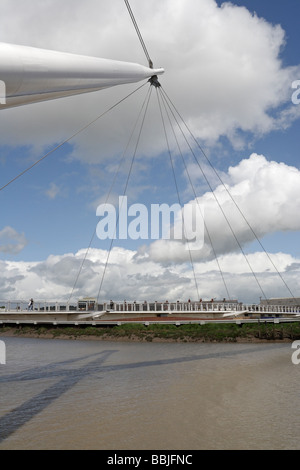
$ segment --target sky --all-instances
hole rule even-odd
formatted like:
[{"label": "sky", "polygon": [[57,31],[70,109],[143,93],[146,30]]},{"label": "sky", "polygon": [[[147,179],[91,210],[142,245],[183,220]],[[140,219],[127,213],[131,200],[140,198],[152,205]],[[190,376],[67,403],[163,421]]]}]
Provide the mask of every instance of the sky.
[{"label": "sky", "polygon": [[[294,98],[300,97],[292,83],[300,79],[299,34],[298,21],[300,10],[299,0],[234,0],[230,2],[211,0],[154,0],[150,2],[131,0],[130,4],[155,68],[164,67],[165,73],[160,77],[161,91],[151,87],[151,97],[140,136],[136,133],[130,138],[150,87],[149,83],[136,92],[143,83],[120,86],[92,93],[8,109],[0,109],[0,188],[5,185],[58,145],[134,91],[132,95],[20,177],[0,191],[0,300],[27,299],[32,297],[36,300],[65,300],[99,296],[99,301],[116,300],[176,300],[223,298],[238,299],[244,302],[259,302],[260,297],[300,297],[300,256],[299,239],[300,179],[299,156],[300,106]],[[45,0],[0,0],[0,41],[10,43],[148,65],[124,2],[120,0],[111,1]],[[150,215],[154,204],[202,207],[202,247],[188,249],[183,240],[155,238],[100,239],[97,227],[101,218],[97,209],[107,200],[117,210],[119,198],[126,195],[128,208],[135,204],[143,205]],[[167,115],[163,108],[161,90],[177,112]],[[189,140],[179,132],[178,120],[182,118]],[[150,216],[149,231],[155,222]]]}]

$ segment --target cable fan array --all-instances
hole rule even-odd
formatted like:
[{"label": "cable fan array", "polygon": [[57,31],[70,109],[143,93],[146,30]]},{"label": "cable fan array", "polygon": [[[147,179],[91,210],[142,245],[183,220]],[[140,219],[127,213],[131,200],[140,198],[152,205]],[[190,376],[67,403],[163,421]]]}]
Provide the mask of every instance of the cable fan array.
[{"label": "cable fan array", "polygon": [[[204,159],[226,193],[251,233],[253,238],[257,240],[270,265],[276,272],[291,297],[294,296],[269,254],[265,249],[245,215],[207,156],[205,152],[181,115],[155,75],[148,81],[149,85],[140,108],[132,131],[125,149],[120,160],[105,200],[107,203],[121,171],[129,145],[133,141],[136,131],[137,135],[125,180],[123,196],[127,194],[142,134],[152,95],[155,89],[160,118],[175,189],[179,205],[183,208],[183,202],[180,192],[174,154],[171,149],[176,147],[175,156],[180,158],[182,167],[190,186],[203,221],[205,236],[210,246],[224,289],[225,297],[232,299],[229,290],[217,251],[213,241],[213,234],[204,217],[199,204],[200,195],[198,194],[188,165],[187,154],[193,159],[213,197],[221,215],[225,221],[239,250],[242,254],[263,298],[268,299],[257,274],[253,268],[240,240],[228,216],[209,179],[197,153]],[[59,149],[91,126],[146,86],[146,82],[91,121],[78,130],[40,158],[33,164],[1,187],[0,192],[17,180]],[[100,279],[98,291],[96,297],[98,303],[103,293],[103,289],[115,237],[112,236]],[[69,296],[69,302],[75,294],[77,285],[97,231],[94,230],[87,249],[83,258],[72,289]],[[124,0],[151,69],[153,64],[128,1]],[[191,266],[193,282],[194,282],[197,299],[201,297],[198,282],[193,250],[191,250],[188,243],[189,262]],[[120,214],[117,215],[115,229],[115,234],[118,227]],[[185,228],[186,221],[182,212],[182,224]],[[188,151],[184,150],[180,142],[184,142]]]}]

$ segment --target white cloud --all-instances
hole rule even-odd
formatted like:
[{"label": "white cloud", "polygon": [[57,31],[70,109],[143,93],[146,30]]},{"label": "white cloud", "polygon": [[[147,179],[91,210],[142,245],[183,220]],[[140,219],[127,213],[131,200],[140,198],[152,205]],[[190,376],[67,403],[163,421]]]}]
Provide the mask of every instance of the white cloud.
[{"label": "white cloud", "polygon": [[[212,254],[212,250],[206,238],[203,250],[191,252],[199,291],[199,296],[203,298],[226,297],[226,289],[219,271],[220,266],[231,298],[237,298],[246,302],[257,301],[262,294],[253,275],[255,272],[263,289],[267,296],[287,296],[286,287],[278,275],[278,271],[282,274],[292,292],[299,291],[299,278],[300,260],[286,253],[267,254],[262,251],[248,254],[246,259],[240,252],[212,193],[206,192],[199,200],[204,209],[205,221],[218,257],[219,267]],[[230,167],[226,176],[228,192],[221,184],[216,188],[215,193],[242,246],[254,239],[253,233],[229,197],[229,191],[257,235],[261,236],[279,231],[300,230],[299,212],[300,202],[300,170],[285,164],[267,160],[263,155],[253,154],[234,167]],[[141,247],[138,251],[115,246],[111,252],[100,295],[100,299],[131,300],[174,300],[197,297],[197,293],[189,254],[180,241],[158,240],[148,246]],[[106,250],[92,248],[87,252],[83,249],[74,254],[53,255],[41,262],[1,262],[0,291],[0,298],[25,298],[33,297],[46,300],[59,299],[67,300],[73,290],[73,297],[78,298],[82,296],[97,296],[108,255]],[[7,227],[0,232],[0,238],[10,237],[16,241],[17,250],[21,249],[26,241],[24,235],[19,235],[12,227]],[[5,243],[6,250],[14,250],[9,244]],[[86,260],[82,268],[82,261],[86,256]],[[78,282],[74,284],[80,271]]]},{"label": "white cloud", "polygon": [[[151,3],[135,2],[132,6],[155,66],[163,66],[167,72],[161,79],[164,88],[187,121],[195,136],[210,142],[215,142],[222,136],[227,136],[235,146],[241,146],[244,142],[240,130],[259,135],[267,133],[274,129],[283,129],[299,117],[300,108],[291,104],[291,85],[294,79],[299,77],[300,67],[284,67],[279,55],[285,43],[285,34],[280,26],[272,25],[252,14],[245,8],[226,3],[219,8],[214,0],[167,0],[163,2],[155,0]],[[146,60],[126,9],[114,2],[88,0],[83,3],[76,0],[65,0],[63,4],[57,0],[45,2],[12,0],[2,2],[0,23],[2,41],[70,52],[136,62],[145,64]],[[38,154],[46,146],[63,140],[136,87],[126,86],[92,94],[10,110],[1,113],[1,141],[10,145],[24,144],[33,146]],[[85,162],[98,162],[120,152],[125,147],[144,95],[139,94],[113,112],[74,140],[73,156]],[[151,121],[142,137],[147,153],[157,154],[166,147],[159,120],[149,110]]]},{"label": "white cloud", "polygon": [[[163,266],[148,259],[141,260],[136,257],[136,252],[115,247],[112,251],[110,260],[99,297],[99,301],[120,300],[171,301],[193,299],[197,299],[197,290],[189,264],[175,264],[171,267]],[[60,256],[51,256],[44,261],[32,263],[18,262],[0,262],[1,269],[0,280],[0,300],[21,299],[25,300],[32,297],[36,300],[62,300],[67,301],[71,293],[85,253],[85,249],[77,253]],[[231,298],[237,298],[245,302],[257,302],[262,294],[253,276],[245,267],[242,255],[236,254],[229,254],[220,258],[227,287]],[[92,249],[89,253],[73,293],[73,300],[87,296],[97,296],[102,278],[107,251]],[[226,297],[226,291],[214,260],[203,263],[195,263],[195,270],[200,297],[206,299]],[[248,257],[267,296],[274,296],[275,289],[277,296],[287,296],[286,289],[277,273],[266,268],[266,257],[264,253],[253,253]],[[299,280],[300,260],[283,253],[271,254],[290,288],[295,293],[299,288]]]},{"label": "white cloud", "polygon": [[56,185],[57,184],[53,182],[49,185],[51,186],[45,191],[45,193],[49,199],[55,199],[58,194],[60,193],[60,188]]},{"label": "white cloud", "polygon": [[8,254],[17,254],[21,252],[27,244],[28,242],[26,238],[24,233],[19,234],[16,230],[9,226],[3,228],[0,232],[0,252]]},{"label": "white cloud", "polygon": [[[204,221],[206,232],[203,249],[192,252],[193,260],[204,260],[212,258],[215,252],[218,256],[233,251],[240,251],[240,246],[244,247],[245,244],[256,240],[256,236],[260,239],[267,234],[279,232],[300,230],[299,210],[300,206],[300,172],[297,168],[273,161],[269,161],[262,155],[252,154],[249,159],[242,160],[237,166],[229,168],[228,173],[225,177],[226,185],[219,184],[213,192],[207,192],[197,199],[199,206],[203,208]],[[166,263],[188,261],[190,256],[185,244],[175,241],[158,240],[151,244],[140,256],[147,256],[154,261]]]}]

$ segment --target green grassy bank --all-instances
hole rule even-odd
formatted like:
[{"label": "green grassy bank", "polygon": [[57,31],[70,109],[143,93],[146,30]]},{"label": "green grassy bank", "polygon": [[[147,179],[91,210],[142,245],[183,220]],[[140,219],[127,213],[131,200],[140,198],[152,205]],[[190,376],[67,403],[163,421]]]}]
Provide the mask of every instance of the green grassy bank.
[{"label": "green grassy bank", "polygon": [[147,326],[139,324],[123,324],[119,326],[110,327],[76,326],[22,326],[14,327],[4,326],[0,327],[0,336],[12,336],[45,338],[92,339],[134,341],[165,341],[188,342],[229,342],[286,341],[293,341],[300,338],[300,323],[273,324],[261,322],[257,324],[208,324],[202,325],[192,324],[176,326],[174,325],[155,324]]}]

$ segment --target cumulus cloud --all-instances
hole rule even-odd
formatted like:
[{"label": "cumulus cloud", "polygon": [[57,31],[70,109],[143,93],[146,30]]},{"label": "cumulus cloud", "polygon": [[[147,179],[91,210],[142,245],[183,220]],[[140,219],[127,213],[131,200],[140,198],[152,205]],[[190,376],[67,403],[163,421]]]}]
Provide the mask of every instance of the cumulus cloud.
[{"label": "cumulus cloud", "polygon": [[[300,108],[291,104],[291,84],[299,75],[300,67],[287,67],[282,64],[280,54],[285,42],[285,34],[280,25],[273,25],[251,13],[245,8],[226,3],[219,7],[214,0],[167,0],[163,2],[155,0],[149,3],[136,2],[132,6],[155,66],[163,66],[167,72],[161,79],[162,85],[183,115],[196,136],[211,144],[224,135],[237,147],[244,145],[243,132],[250,132],[257,136],[275,129],[283,129],[299,118]],[[126,9],[115,2],[88,0],[83,3],[76,0],[66,0],[63,5],[57,0],[45,2],[15,0],[2,2],[0,23],[3,41],[69,52],[142,63],[146,61]],[[63,140],[136,87],[124,86],[92,94],[8,110],[1,114],[1,142],[13,145],[30,145],[38,153],[46,146]],[[73,141],[72,156],[85,162],[98,162],[120,152],[120,145],[125,146],[144,96],[140,94],[125,103]],[[149,110],[151,124],[143,134],[144,154],[156,155],[165,149],[165,141],[159,122],[153,119],[155,110]]]},{"label": "cumulus cloud", "polygon": [[[249,159],[244,159],[236,167],[230,167],[225,178],[226,184],[219,184],[214,191],[207,192],[192,202],[202,208],[199,214],[203,215],[204,231],[204,243],[200,250],[192,250],[194,260],[204,260],[212,258],[215,254],[222,255],[231,252],[238,251],[248,243],[272,233],[279,232],[300,230],[299,210],[300,204],[300,172],[297,168],[273,161],[269,161],[262,155],[252,154]],[[190,256],[187,244],[179,241],[157,240],[147,248],[140,251],[139,257],[148,257],[154,261],[166,263],[188,261]]]},{"label": "cumulus cloud", "polygon": [[[213,260],[195,264],[196,284],[188,263],[169,266],[163,266],[148,259],[138,260],[135,251],[116,248],[111,251],[111,259],[105,275],[100,292],[99,301],[120,300],[155,301],[197,299],[197,295],[204,299],[227,297],[227,293],[219,271]],[[33,297],[36,301],[41,300],[52,301],[57,299],[67,301],[72,293],[72,302],[82,297],[97,297],[102,279],[107,252],[99,249],[91,249],[83,266],[78,281],[74,287],[75,280],[80,270],[86,251],[82,250],[74,254],[59,256],[51,256],[44,261],[32,263],[18,262],[0,262],[1,269],[0,280],[0,300],[27,299]],[[220,257],[227,288],[231,299],[237,298],[245,302],[257,302],[262,294],[251,272],[245,268],[245,261],[241,254],[229,254]],[[266,258],[264,253],[254,253],[248,256],[266,295],[271,296],[275,289],[277,295],[287,296],[286,288],[275,270],[266,269]],[[299,272],[300,260],[283,253],[271,254],[280,272],[294,293],[299,289]]]},{"label": "cumulus cloud", "polygon": [[26,238],[24,233],[18,233],[16,230],[9,226],[3,228],[0,232],[0,252],[8,254],[16,254],[21,252],[27,244],[28,242]]},{"label": "cumulus cloud", "polygon": [[[287,296],[286,288],[277,272],[282,273],[290,289],[296,293],[299,288],[299,274],[300,260],[286,253],[266,253],[262,251],[244,255],[237,246],[235,238],[227,225],[228,220],[242,248],[255,239],[253,232],[260,237],[278,231],[300,230],[300,223],[298,215],[300,203],[300,171],[294,167],[268,160],[262,155],[252,154],[249,158],[230,168],[226,176],[226,187],[219,185],[214,192],[206,192],[198,201],[204,209],[205,224],[210,234],[210,239],[204,237],[204,246],[199,250],[189,253],[181,240],[158,240],[135,251],[115,246],[110,253],[109,262],[105,271],[108,254],[106,250],[93,248],[63,255],[51,255],[46,260],[37,262],[1,262],[0,298],[33,297],[44,300],[76,298],[83,296],[97,296],[101,284],[100,299],[105,300],[112,298],[116,300],[171,300],[196,298],[198,293],[201,298],[226,297],[226,285],[231,297],[251,302],[258,300],[262,293],[253,275],[255,273],[268,296],[277,295]],[[0,238],[9,237],[17,242],[15,248],[5,243],[6,250],[20,250],[27,240],[9,226],[0,232]],[[213,255],[211,241],[217,254],[217,261]],[[191,260],[196,274],[196,284],[193,274]],[[232,197],[238,206],[238,211]]]}]

